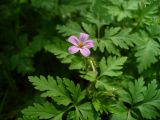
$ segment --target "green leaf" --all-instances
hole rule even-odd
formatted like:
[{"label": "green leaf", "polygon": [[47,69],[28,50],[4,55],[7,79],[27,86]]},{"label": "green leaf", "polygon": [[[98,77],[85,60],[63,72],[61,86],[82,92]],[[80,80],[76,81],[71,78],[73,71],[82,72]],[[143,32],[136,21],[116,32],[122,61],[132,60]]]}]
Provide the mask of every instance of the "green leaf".
[{"label": "green leaf", "polygon": [[15,69],[19,72],[17,73],[22,73],[24,74],[29,72],[29,73],[34,71],[36,69],[34,69],[32,60],[33,56],[45,46],[48,42],[42,35],[39,35],[35,36],[33,41],[27,46],[27,41],[26,43],[27,36],[26,35],[20,36],[19,37],[16,42],[18,43],[15,43],[16,45],[20,50],[15,54],[14,54],[10,57],[10,61],[11,65],[10,66],[12,70],[16,70]]},{"label": "green leaf", "polygon": [[93,100],[92,103],[94,107],[97,112],[100,111],[102,114],[103,110],[102,112],[102,107],[101,102],[97,99],[95,100]]},{"label": "green leaf", "polygon": [[30,106],[22,111],[22,112],[25,116],[29,116],[34,118],[37,117],[40,119],[46,119],[55,118],[60,115],[59,120],[62,119],[63,112],[58,111],[51,103],[46,102],[46,103],[43,104],[43,105],[36,103],[35,102],[34,106]]},{"label": "green leaf", "polygon": [[77,106],[75,106],[75,110],[69,111],[69,113],[67,115],[67,120],[100,120],[99,116],[97,114],[94,110],[91,103],[90,102],[86,102],[86,103],[81,104]]},{"label": "green leaf", "polygon": [[156,116],[159,116],[159,114],[154,106],[149,105],[145,104],[143,105],[142,103],[142,105],[138,107],[143,117],[143,118],[152,119],[156,119]]},{"label": "green leaf", "polygon": [[23,116],[22,118],[18,118],[18,120],[40,120],[36,117]]},{"label": "green leaf", "polygon": [[79,36],[80,32],[83,32],[83,30],[82,30],[80,25],[76,22],[71,22],[66,25],[59,25],[58,24],[57,29],[59,32],[60,33],[64,36],[68,36],[73,35]]},{"label": "green leaf", "polygon": [[58,0],[44,0],[46,1],[42,0],[33,0],[31,1],[33,6],[37,8],[41,8],[47,10],[47,11],[51,11],[56,8],[58,4]]},{"label": "green leaf", "polygon": [[104,37],[101,38],[98,44],[98,48],[99,47],[101,52],[104,52],[105,47],[106,49],[109,53],[114,53],[112,54],[119,55],[120,53],[118,47],[125,49],[129,49],[129,47],[133,47],[135,45],[133,44],[138,44],[139,42],[139,38],[136,36],[139,36],[135,33],[132,33],[131,35],[131,30],[133,30],[129,28],[125,28],[121,30],[121,28],[119,27],[112,27],[110,28],[105,30],[105,34]]},{"label": "green leaf", "polygon": [[91,36],[95,36],[96,34],[96,27],[94,25],[90,24],[89,24],[82,22],[82,26],[87,33]]},{"label": "green leaf", "polygon": [[79,113],[80,116],[80,120],[100,120],[100,119],[97,115],[93,108],[91,103],[87,102],[87,103],[82,104],[78,106],[76,111],[78,115]]},{"label": "green leaf", "polygon": [[121,98],[119,98],[123,101],[133,105],[134,104],[138,103],[139,102],[143,101],[144,98],[143,93],[146,89],[146,86],[145,88],[143,78],[139,78],[141,79],[136,80],[134,84],[131,82],[129,84],[129,94],[127,90],[127,92],[120,93]]},{"label": "green leaf", "polygon": [[120,7],[114,6],[108,6],[109,15],[110,14],[118,18],[116,19],[119,21],[120,21],[125,18],[127,17],[131,17],[131,13],[128,11],[123,11]]},{"label": "green leaf", "polygon": [[157,14],[158,10],[159,2],[160,1],[156,0],[151,2],[147,1],[146,1],[143,3],[142,1],[139,8],[136,13],[135,17],[139,24],[153,25],[151,24],[158,22],[156,21],[158,18]]},{"label": "green leaf", "polygon": [[111,119],[112,120],[138,120],[136,119],[132,116],[130,112],[125,112],[118,114],[114,114]]},{"label": "green leaf", "polygon": [[133,105],[135,103],[137,103],[143,100],[144,97],[143,96],[142,91],[143,93],[146,89],[146,87],[144,87],[144,83],[143,78],[139,78],[141,79],[136,80],[134,84],[131,82],[129,85],[129,89],[132,100]]},{"label": "green leaf", "polygon": [[135,39],[134,34],[130,34],[131,29],[127,28],[129,29],[124,29],[122,30],[117,34],[111,37],[110,38],[115,45],[125,49],[130,49],[128,48],[129,46],[133,47],[133,43],[135,42],[133,42]]},{"label": "green leaf", "polygon": [[56,39],[53,41],[54,42],[45,46],[45,50],[50,52],[54,54],[54,56],[55,54],[57,58],[61,60],[62,63],[65,63],[70,64],[69,69],[84,69],[85,67],[84,62],[85,62],[83,58],[82,57],[77,55],[73,55],[69,54],[68,50],[69,46],[70,45],[65,42],[59,39]]},{"label": "green leaf", "polygon": [[122,1],[109,0],[111,1],[113,5],[107,6],[105,7],[109,9],[108,10],[109,14],[114,16],[117,17],[117,20],[120,21],[124,19],[125,18],[131,18],[132,16],[132,11],[137,10],[138,8],[139,1],[137,0],[131,1],[133,0],[126,1],[120,0]]},{"label": "green leaf", "polygon": [[68,87],[66,87],[69,91],[71,94],[72,98],[75,103],[78,103],[85,98],[85,91],[81,91],[80,85],[78,83],[77,86],[75,85],[73,81],[68,80],[64,80],[64,84]]},{"label": "green leaf", "polygon": [[78,115],[76,111],[69,111],[67,115],[67,120],[79,120],[79,113]]},{"label": "green leaf", "polygon": [[[119,108],[124,110],[124,112],[130,111],[133,115],[132,116],[136,117],[138,120],[140,115],[141,116],[145,119],[158,119],[156,118],[160,116],[159,114],[160,106],[160,89],[157,88],[157,85],[156,80],[151,81],[151,83],[149,83],[147,87],[144,85],[144,81],[142,77],[133,83],[131,81],[128,87],[128,88],[125,93],[119,93],[120,96],[119,103],[113,106],[115,107],[112,108],[116,109],[120,109]],[[121,112],[117,111],[112,110],[114,114],[120,113]],[[127,103],[129,103],[129,105],[125,105],[124,102]],[[124,108],[128,108],[129,109],[122,109]],[[133,107],[129,107],[130,105],[131,106]],[[139,110],[139,112],[136,111]]]},{"label": "green leaf", "polygon": [[105,76],[103,75],[110,76],[118,76],[122,74],[121,68],[122,70],[122,65],[124,64],[127,59],[127,57],[118,57],[120,58],[113,57],[109,56],[111,57],[108,57],[107,61],[107,65],[106,62],[105,58],[102,58],[99,65],[100,66],[100,70],[101,72],[100,76]]},{"label": "green leaf", "polygon": [[73,70],[74,69],[80,69],[78,70],[83,69],[85,68],[85,62],[83,58],[79,56],[74,56],[72,59],[71,63],[69,67],[69,69]]},{"label": "green leaf", "polygon": [[72,58],[70,57],[69,56],[69,54],[67,49],[69,46],[67,43],[62,41],[62,40],[54,38],[54,39],[53,43],[48,44],[45,46],[45,50],[50,52],[57,56],[57,58],[62,59],[62,61],[63,61],[64,58],[68,58],[69,57],[70,59],[68,60],[64,60],[65,61],[69,62],[72,60],[70,60]]},{"label": "green leaf", "polygon": [[40,96],[45,97],[52,97],[58,104],[62,104],[66,106],[72,102],[72,101],[67,90],[66,89],[64,83],[63,85],[63,80],[66,81],[65,80],[67,79],[63,79],[62,81],[62,79],[58,77],[57,76],[57,80],[56,80],[50,76],[49,75],[47,80],[45,77],[41,76],[39,77],[41,78],[30,76],[29,79],[30,83],[31,81],[32,83],[35,87],[35,89],[42,91],[43,91],[42,95]]},{"label": "green leaf", "polygon": [[158,24],[154,24],[152,25],[151,25],[147,27],[147,31],[149,32],[149,36],[152,38],[157,39],[160,41],[160,25]]},{"label": "green leaf", "polygon": [[59,7],[60,14],[65,18],[69,18],[67,17],[73,15],[70,13],[74,13],[78,11],[79,12],[85,11],[91,3],[91,1],[89,0],[83,0],[79,1],[71,0],[66,0],[62,2],[58,2],[60,3],[58,7]]},{"label": "green leaf", "polygon": [[101,79],[97,81],[95,85],[96,88],[100,90],[114,91],[115,90],[115,86],[113,85],[105,79]]},{"label": "green leaf", "polygon": [[160,110],[160,88],[158,91],[157,89],[157,85],[156,80],[153,80],[149,85],[148,83],[147,90],[143,92],[144,96],[144,100],[142,104],[139,106],[138,107],[138,108],[140,111],[143,117],[149,119],[154,119],[152,118],[156,119],[157,116],[160,116],[158,111],[156,110]]},{"label": "green leaf", "polygon": [[[100,30],[100,28],[104,25],[109,24],[111,20],[110,16],[108,16],[107,11],[107,10],[104,6],[108,3],[105,1],[100,0],[98,1],[99,0],[94,0],[92,3],[92,5],[90,7],[91,12],[86,13],[88,14],[84,13],[85,18],[91,23],[95,24],[98,30]],[[100,6],[102,7],[99,7]]]},{"label": "green leaf", "polygon": [[113,43],[113,42],[104,38],[105,39],[100,39],[100,43],[99,41],[98,46],[101,52],[104,52],[105,51],[105,47],[106,49],[109,53],[114,53],[112,54],[119,55],[120,53],[120,52]]},{"label": "green leaf", "polygon": [[91,82],[95,81],[97,76],[97,75],[98,74],[93,71],[87,71],[89,72],[84,71],[80,73],[84,74],[80,76],[86,80],[89,80]]},{"label": "green leaf", "polygon": [[148,35],[146,33],[142,32],[141,33],[141,38],[143,39],[143,43],[139,45],[138,44],[136,48],[137,52],[136,51],[135,55],[137,58],[137,62],[139,63],[137,67],[138,67],[138,70],[140,73],[147,69],[149,66],[150,68],[150,65],[156,62],[157,62],[157,60],[156,56],[160,55],[160,47],[159,43],[152,39],[153,38],[148,37]]},{"label": "green leaf", "polygon": [[33,85],[34,85],[37,90],[43,91],[42,95],[40,96],[45,97],[52,97],[53,99],[54,100],[59,104],[65,105],[66,106],[71,103],[75,103],[76,104],[78,103],[85,98],[85,91],[81,91],[80,85],[79,84],[76,86],[73,81],[68,80],[70,79],[62,79],[58,77],[57,78],[56,80],[50,76],[49,75],[47,80],[45,77],[41,76],[39,77],[41,78],[30,76],[29,79],[30,83],[31,81]]}]

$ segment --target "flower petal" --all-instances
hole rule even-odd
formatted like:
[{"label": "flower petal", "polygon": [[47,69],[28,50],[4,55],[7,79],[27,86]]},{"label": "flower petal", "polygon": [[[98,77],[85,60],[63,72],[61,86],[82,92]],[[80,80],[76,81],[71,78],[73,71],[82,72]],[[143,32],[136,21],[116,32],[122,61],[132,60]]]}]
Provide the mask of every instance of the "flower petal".
[{"label": "flower petal", "polygon": [[70,54],[73,54],[78,52],[79,50],[79,48],[75,46],[71,46],[71,48],[70,46],[68,50]]},{"label": "flower petal", "polygon": [[76,36],[71,36],[68,38],[68,42],[72,43],[73,45],[78,46],[79,40]]},{"label": "flower petal", "polygon": [[87,40],[84,44],[85,47],[90,48],[94,47],[94,41],[92,40]]},{"label": "flower petal", "polygon": [[82,42],[86,41],[89,37],[89,35],[84,33],[80,33],[80,41]]},{"label": "flower petal", "polygon": [[81,54],[85,57],[88,57],[90,54],[90,50],[88,48],[84,47],[80,49]]}]

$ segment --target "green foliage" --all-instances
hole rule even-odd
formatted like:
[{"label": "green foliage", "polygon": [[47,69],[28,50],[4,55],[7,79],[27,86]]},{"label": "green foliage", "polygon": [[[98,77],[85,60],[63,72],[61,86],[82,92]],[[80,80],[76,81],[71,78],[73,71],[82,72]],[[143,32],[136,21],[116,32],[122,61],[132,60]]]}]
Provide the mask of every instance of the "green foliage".
[{"label": "green foliage", "polygon": [[62,119],[62,117],[63,113],[62,113],[55,108],[52,104],[47,102],[48,103],[43,103],[45,104],[41,105],[37,103],[34,104],[34,106],[30,106],[22,111],[23,114],[27,116],[34,117],[32,118],[36,118],[38,117],[40,119],[45,119],[54,118],[54,120]]},{"label": "green foliage", "polygon": [[46,1],[40,0],[33,0],[31,1],[33,6],[33,7],[40,8],[44,9],[48,11],[51,11],[55,9],[56,6],[57,8],[58,0],[44,0]]},{"label": "green foliage", "polygon": [[139,62],[138,68],[139,72],[141,72],[148,68],[151,64],[157,62],[157,60],[156,55],[157,57],[160,53],[160,46],[158,42],[148,36],[147,35],[146,33],[142,31],[141,33],[142,43],[138,45],[137,46],[136,50],[138,51],[135,54],[135,55],[137,58],[137,62]]},{"label": "green foliage", "polygon": [[145,24],[149,25],[157,22],[158,17],[157,15],[159,2],[158,0],[148,1],[147,0],[143,2],[142,1],[139,8],[136,12],[136,16],[135,16],[137,20],[138,24],[143,25],[141,24]]},{"label": "green foliage", "polygon": [[[40,78],[31,76],[30,75],[29,80],[34,85],[37,90],[43,91],[42,96],[45,97],[50,97],[58,104],[54,104],[54,105],[48,102],[42,104],[35,103],[34,106],[30,106],[22,111],[22,112],[24,115],[25,116],[29,116],[33,118],[45,119],[49,119],[51,118],[54,120],[62,120],[63,115],[66,113],[67,113],[67,118],[68,120],[73,119],[78,119],[82,120],[86,119],[99,120],[99,118],[95,112],[90,102],[81,103],[82,99],[83,101],[85,97],[85,91],[81,91],[80,85],[75,85],[74,82],[64,78],[65,79],[58,78],[58,76],[56,80],[50,76],[49,75],[47,80],[44,76],[40,76]],[[60,104],[61,105],[63,106],[60,107]],[[58,107],[59,106],[59,109],[57,109]],[[68,107],[63,107],[66,106]]]},{"label": "green foliage", "polygon": [[[130,82],[130,83],[125,92],[121,93],[120,94],[120,100],[118,104],[114,106],[115,108],[113,109],[117,109],[116,108],[120,110],[119,112],[113,110],[113,112],[118,112],[113,114],[113,120],[117,118],[118,119],[123,120],[124,118],[127,119],[127,118],[132,120],[133,119],[140,119],[144,118],[149,119],[157,119],[155,118],[159,117],[159,111],[158,111],[160,107],[160,89],[157,89],[157,85],[156,80],[150,81],[152,82],[147,85],[148,86],[144,86],[144,82],[143,78],[141,78],[137,80],[136,79],[135,83]],[[123,103],[128,103],[129,105],[127,106]],[[139,112],[137,111],[138,109],[139,111]]]},{"label": "green foliage", "polygon": [[74,22],[70,22],[72,23],[68,23],[66,27],[66,24],[65,26],[61,25],[63,26],[58,25],[57,28],[59,31],[59,33],[64,33],[61,35],[65,36],[74,35],[79,35],[79,33],[83,31],[78,23]]},{"label": "green foliage", "polygon": [[[56,80],[49,76],[48,75],[48,79],[44,78],[46,77],[40,76],[40,78],[36,77],[34,77],[30,76],[29,79],[30,83],[31,81],[33,85],[34,85],[37,90],[43,91],[42,95],[40,96],[45,97],[52,97],[53,100],[59,104],[65,105],[66,106],[71,103],[72,103],[72,99],[75,102],[80,102],[84,97],[84,92],[81,92],[80,86],[79,85],[75,86],[73,82],[69,80],[64,78],[63,80],[60,78],[58,76]],[[69,93],[71,93],[71,97],[70,95]]]},{"label": "green foliage", "polygon": [[18,120],[38,120],[38,118],[35,118],[27,116],[23,116],[23,118],[18,118]]},{"label": "green foliage", "polygon": [[[70,55],[67,50],[70,45],[65,42],[67,38],[54,38],[54,41],[45,46],[45,50],[54,54],[62,63],[69,64],[69,69],[75,69],[80,70],[80,82],[84,87],[85,94],[82,93],[79,85],[75,86],[74,83],[69,80],[51,80],[53,81],[57,81],[54,87],[57,91],[61,87],[64,94],[60,95],[56,90],[57,95],[52,95],[54,90],[48,93],[47,89],[42,91],[47,93],[45,97],[50,97],[59,105],[68,107],[69,109],[67,113],[67,120],[74,119],[90,120],[95,119],[102,119],[103,115],[107,116],[107,119],[111,118],[111,120],[122,120],[151,119],[155,119],[159,117],[158,112],[159,105],[158,96],[159,96],[157,84],[154,80],[146,86],[145,85],[148,80],[144,81],[143,78],[134,81],[134,77],[143,76],[142,72],[148,71],[147,68],[152,68],[154,64],[158,63],[159,57],[159,27],[158,22],[152,19],[153,17],[158,20],[157,11],[158,8],[157,1],[153,2],[145,1],[122,0],[118,1],[114,0],[110,0],[102,1],[94,0],[90,6],[90,10],[83,10],[79,13],[83,19],[76,18],[70,14],[74,18],[70,18],[64,25],[57,25],[56,30],[64,37],[68,37],[75,34],[78,38],[80,32],[84,32],[88,33],[95,44],[94,50],[95,54],[90,58],[84,59],[78,55]],[[81,81],[81,78],[90,82],[86,85]],[[77,104],[71,110],[69,106],[74,103]],[[48,78],[48,86],[51,85]],[[130,78],[130,74],[133,75],[132,79]],[[130,66],[134,66],[133,71]],[[126,74],[131,71],[133,73]],[[155,74],[153,70],[151,74]],[[136,74],[140,75],[135,76]],[[128,81],[132,80],[132,82]]]},{"label": "green foliage", "polygon": [[20,50],[19,52],[12,55],[10,59],[11,64],[11,68],[12,70],[17,69],[18,72],[21,73],[33,72],[34,71],[32,59],[34,57],[34,53],[35,54],[43,48],[46,43],[47,45],[47,41],[45,37],[44,39],[44,37],[39,35],[40,36],[36,36],[32,42],[28,47],[26,42],[22,42],[22,40],[26,41],[26,36],[24,36],[20,37],[16,44],[17,46]]},{"label": "green foliage", "polygon": [[127,57],[118,57],[120,58],[113,57],[109,56],[111,57],[108,57],[107,61],[107,65],[106,66],[106,62],[105,58],[102,58],[100,62],[100,66],[99,64],[100,68],[101,73],[100,76],[105,76],[103,75],[110,76],[118,76],[122,74],[122,70],[121,72],[122,66],[127,59]]},{"label": "green foliage", "polygon": [[99,44],[99,48],[101,52],[104,52],[105,47],[106,49],[109,53],[112,53],[116,55],[119,55],[119,49],[116,47],[119,47],[125,49],[129,49],[129,47],[133,47],[135,43],[136,44],[140,43],[139,42],[138,40],[139,40],[136,34],[129,34],[131,33],[131,29],[130,28],[126,28],[121,30],[121,28],[120,27],[116,27],[114,28],[110,28],[105,30],[105,34],[103,38],[101,38]]},{"label": "green foliage", "polygon": [[59,9],[61,14],[64,16],[70,15],[70,13],[77,12],[77,11],[80,12],[84,10],[88,7],[89,4],[90,6],[91,1],[89,0],[83,0],[79,1],[71,0],[67,0],[61,1],[59,0],[59,4],[60,3],[58,7],[60,7],[60,9]]},{"label": "green foliage", "polygon": [[85,60],[81,57],[79,56],[74,56],[69,54],[67,48],[68,48],[68,44],[66,42],[58,40],[56,40],[51,44],[49,44],[45,46],[46,51],[48,51],[54,54],[54,56],[55,54],[57,58],[61,60],[62,63],[65,63],[70,64],[69,69],[84,69]]},{"label": "green foliage", "polygon": [[111,4],[112,5],[108,6],[107,7],[109,14],[110,14],[115,17],[117,17],[117,21],[120,21],[126,18],[131,18],[132,16],[132,12],[138,9],[139,0],[138,2],[138,0],[132,1],[134,0],[125,1],[127,0],[122,0],[118,1],[114,0],[110,0]]},{"label": "green foliage", "polygon": [[[160,87],[160,72],[159,68],[160,64],[160,4],[159,0],[82,0],[78,1],[72,0],[1,0],[0,3],[0,52],[0,100],[0,119],[7,120],[16,119],[16,116],[21,116],[20,120],[37,120],[41,119],[62,120],[147,120],[156,120],[160,119]],[[72,45],[66,40],[72,35],[79,37],[81,32],[85,33],[89,35],[89,40],[93,40],[95,46],[90,49],[91,55],[87,57],[82,56],[80,52],[73,54],[68,53],[68,48]],[[30,85],[26,80],[27,76],[34,87],[37,91],[33,92]],[[32,105],[22,110],[22,115],[19,115],[19,110],[28,105]],[[39,97],[39,92],[41,95],[41,100]],[[45,77],[49,74],[52,76]]]}]

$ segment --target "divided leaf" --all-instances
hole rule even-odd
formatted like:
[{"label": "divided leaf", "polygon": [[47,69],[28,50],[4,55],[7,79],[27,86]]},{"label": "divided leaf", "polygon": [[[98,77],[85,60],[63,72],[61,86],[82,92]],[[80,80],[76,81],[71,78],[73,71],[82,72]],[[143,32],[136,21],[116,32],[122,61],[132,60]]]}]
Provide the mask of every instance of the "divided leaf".
[{"label": "divided leaf", "polygon": [[97,114],[94,110],[92,104],[88,102],[87,103],[81,104],[81,105],[77,107],[76,112],[78,114],[80,114],[80,120],[100,120],[100,119]]},{"label": "divided leaf", "polygon": [[[120,114],[124,114],[127,112],[131,112],[134,118],[138,116],[141,116],[146,119],[156,119],[156,117],[159,117],[160,103],[160,89],[157,89],[157,85],[156,80],[151,81],[151,83],[149,83],[147,87],[145,85],[144,87],[144,82],[143,78],[141,78],[137,80],[133,83],[131,82],[126,90],[126,92],[120,93],[120,100],[118,104],[114,105],[113,109],[114,108],[115,109],[120,107],[122,110],[122,108],[126,108],[128,109],[124,109],[123,113]],[[112,111],[116,113],[114,114],[112,115],[114,116],[120,113],[119,111]],[[137,113],[137,108],[140,111],[138,112]],[[128,105],[127,105],[123,103],[128,103]],[[140,118],[135,118],[138,119]],[[138,115],[139,114],[141,115]],[[135,115],[137,116],[134,116]]]},{"label": "divided leaf", "polygon": [[106,49],[109,53],[114,53],[112,54],[119,55],[120,53],[118,47],[125,49],[129,49],[129,47],[134,47],[134,43],[135,44],[139,43],[139,39],[137,34],[136,33],[132,33],[131,35],[131,30],[133,30],[129,28],[125,28],[121,30],[121,28],[119,27],[112,27],[110,28],[105,30],[105,34],[103,38],[101,38],[98,44],[99,47],[101,52],[104,52],[105,47]]},{"label": "divided leaf", "polygon": [[57,30],[58,30],[60,34],[61,32],[63,36],[77,35],[78,36],[80,32],[84,31],[82,30],[80,25],[76,22],[71,22],[66,25],[59,25],[57,26]]},{"label": "divided leaf", "polygon": [[19,120],[40,120],[36,117],[24,116],[23,117],[16,119]]},{"label": "divided leaf", "polygon": [[[109,36],[108,40],[109,39],[111,39],[111,40],[113,43],[114,44],[117,46],[121,47],[119,48],[129,49],[129,46],[133,47],[134,45],[134,43],[136,39],[135,34],[130,34],[130,33],[132,29],[128,28],[126,28],[113,35]],[[113,31],[117,28],[112,28],[112,32]]]},{"label": "divided leaf", "polygon": [[145,85],[144,87],[144,82],[143,78],[139,78],[141,79],[136,80],[134,84],[131,82],[129,85],[129,90],[131,97],[132,101],[129,102],[133,102],[130,104],[134,104],[139,102],[143,100],[144,98],[142,92],[144,92],[146,89]]},{"label": "divided leaf", "polygon": [[158,111],[156,110],[160,110],[160,89],[157,90],[157,85],[156,80],[153,80],[152,82],[148,84],[147,89],[147,90],[143,92],[144,96],[144,102],[137,108],[139,109],[141,113],[144,118],[150,119],[154,118],[154,119],[158,116],[160,116]]},{"label": "divided leaf", "polygon": [[36,77],[38,76],[32,77],[34,76],[30,76],[29,79],[30,83],[31,81],[32,83],[35,87],[35,89],[42,91],[43,91],[42,95],[40,96],[45,97],[51,97],[59,104],[65,105],[66,106],[72,102],[71,98],[70,97],[69,93],[66,89],[64,84],[63,84],[63,80],[65,81],[65,80],[69,80],[67,79],[63,79],[62,81],[62,79],[58,77],[57,76],[57,80],[56,80],[50,76],[49,75],[47,80],[44,76],[40,76],[40,78]]},{"label": "divided leaf", "polygon": [[[136,19],[139,23],[140,24],[153,25],[151,24],[158,22],[155,20],[158,19],[158,13],[157,15],[158,9],[159,0],[155,0],[151,2],[152,1],[148,1],[146,0],[145,2],[141,2],[139,9],[136,11],[136,16],[135,14]],[[156,18],[156,19],[152,19],[155,18]]]},{"label": "divided leaf", "polygon": [[67,115],[67,120],[100,120],[100,117],[99,119],[98,115],[94,110],[91,103],[89,102],[85,102],[87,103],[84,103],[75,107],[75,110],[69,111]]},{"label": "divided leaf", "polygon": [[121,68],[122,70],[122,65],[124,64],[127,59],[127,57],[118,57],[120,58],[112,57],[111,56],[107,58],[107,65],[106,62],[105,58],[102,58],[99,65],[100,66],[100,70],[101,72],[100,76],[105,76],[103,75],[110,76],[118,76],[122,74]]},{"label": "divided leaf", "polygon": [[131,0],[126,1],[122,0],[118,1],[112,0],[110,0],[113,5],[107,6],[109,14],[114,16],[117,17],[117,21],[120,21],[126,18],[131,18],[132,16],[132,11],[137,10],[138,8],[139,1],[137,0],[133,0],[135,1]]},{"label": "divided leaf", "polygon": [[81,91],[80,85],[78,83],[76,87],[74,83],[75,82],[68,80],[64,80],[64,84],[65,84],[67,89],[71,94],[72,98],[75,103],[78,103],[85,98],[85,91]]},{"label": "divided leaf", "polygon": [[68,50],[69,46],[67,43],[61,40],[56,40],[51,44],[49,44],[45,46],[45,50],[50,52],[54,54],[54,56],[55,54],[57,58],[61,60],[62,63],[65,63],[70,64],[69,69],[84,69],[85,65],[84,60],[81,56],[75,55],[73,55],[69,54]]},{"label": "divided leaf", "polygon": [[35,103],[34,106],[30,106],[22,111],[22,113],[25,115],[23,116],[28,116],[32,118],[47,119],[53,118],[53,120],[61,120],[62,118],[63,112],[57,110],[51,103],[47,102],[42,105],[37,103]]},{"label": "divided leaf", "polygon": [[141,31],[142,36],[141,36],[143,40],[142,44],[138,45],[137,46],[136,50],[138,51],[135,54],[135,55],[137,58],[137,62],[139,63],[138,66],[137,66],[140,73],[147,69],[149,66],[150,68],[150,65],[156,62],[157,62],[157,60],[156,56],[160,55],[160,47],[159,43],[154,40],[153,39],[148,37],[146,33],[142,32]]},{"label": "divided leaf", "polygon": [[46,1],[42,0],[33,0],[31,1],[33,6],[37,8],[42,8],[48,11],[52,11],[56,8],[58,4],[58,0],[44,0]]},{"label": "divided leaf", "polygon": [[58,77],[56,79],[52,78],[54,77],[48,76],[47,80],[44,76],[40,76],[40,78],[36,77],[38,76],[33,77],[35,76],[30,76],[29,79],[30,83],[31,81],[32,83],[35,87],[35,89],[42,91],[43,91],[42,95],[40,96],[45,97],[50,97],[54,100],[59,104],[66,105],[64,106],[70,105],[68,104],[75,102],[73,103],[78,103],[83,99],[85,98],[85,91],[81,91],[80,85],[78,83],[77,87],[72,80],[71,82],[69,79],[64,78],[62,79]]}]

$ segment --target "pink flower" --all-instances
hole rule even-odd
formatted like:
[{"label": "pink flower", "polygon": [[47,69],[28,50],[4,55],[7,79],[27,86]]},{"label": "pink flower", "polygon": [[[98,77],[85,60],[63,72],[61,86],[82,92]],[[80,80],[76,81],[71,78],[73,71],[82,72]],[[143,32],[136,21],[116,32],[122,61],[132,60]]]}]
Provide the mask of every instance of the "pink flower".
[{"label": "pink flower", "polygon": [[88,40],[89,36],[89,35],[84,33],[80,33],[80,38],[79,39],[75,36],[70,36],[68,39],[68,43],[69,41],[72,45],[68,50],[70,54],[74,54],[80,51],[80,52],[84,57],[88,57],[90,54],[90,50],[89,49],[93,47],[94,47],[94,43],[93,40]]}]

